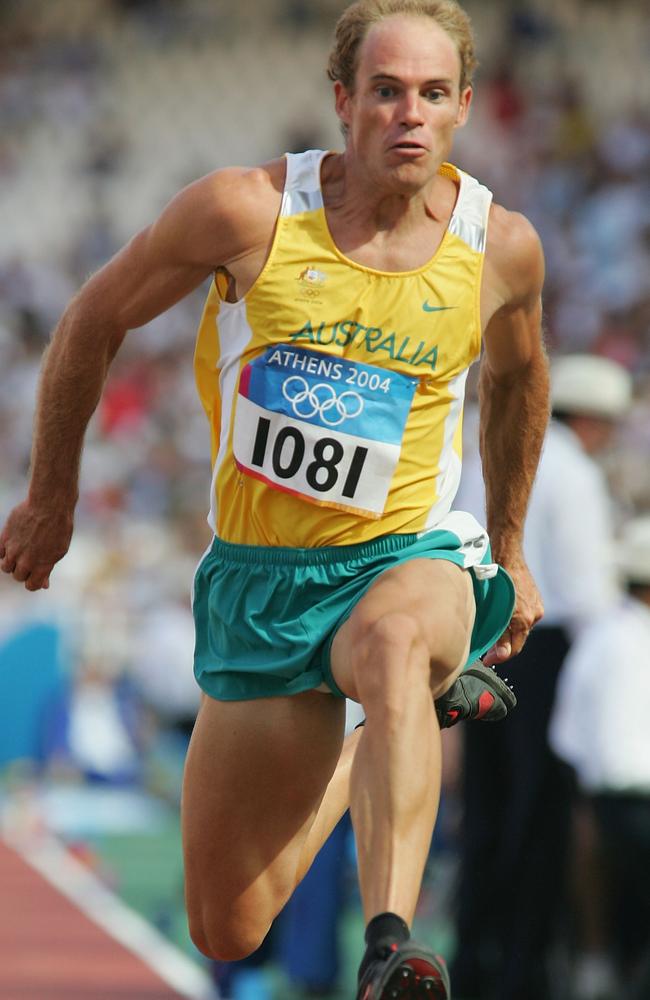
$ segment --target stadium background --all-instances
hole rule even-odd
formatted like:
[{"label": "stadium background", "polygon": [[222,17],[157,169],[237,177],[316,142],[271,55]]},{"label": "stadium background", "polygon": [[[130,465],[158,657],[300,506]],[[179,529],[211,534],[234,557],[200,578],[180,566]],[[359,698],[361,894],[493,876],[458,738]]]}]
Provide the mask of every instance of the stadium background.
[{"label": "stadium background", "polygon": [[[7,579],[0,580],[0,768],[4,821],[26,830],[46,822],[67,840],[134,906],[191,953],[183,925],[177,833],[178,786],[184,740],[197,699],[191,676],[192,629],[188,603],[191,573],[208,540],[209,432],[192,386],[191,353],[204,289],[152,324],[128,336],[88,435],[74,544],[46,594],[29,595]],[[341,144],[324,69],[332,27],[344,4],[333,0],[239,0],[4,0],[0,11],[0,518],[22,497],[28,469],[34,394],[42,350],[61,310],[82,281],[158,211],[181,186],[219,166],[257,163],[284,151]],[[620,518],[650,510],[650,83],[646,64],[650,30],[645,3],[626,0],[548,0],[468,2],[478,38],[480,65],[471,125],[459,135],[453,160],[493,189],[497,200],[528,215],[541,234],[548,260],[544,321],[551,356],[574,351],[594,352],[620,360],[634,375],[635,403],[604,460]],[[71,688],[105,734],[102,753],[92,751],[80,722],[75,749],[66,744],[56,726]],[[444,939],[453,841],[437,896],[428,890],[422,916]],[[94,793],[103,766],[103,793],[116,795],[108,811]],[[350,888],[345,918],[355,924],[358,905]]]}]

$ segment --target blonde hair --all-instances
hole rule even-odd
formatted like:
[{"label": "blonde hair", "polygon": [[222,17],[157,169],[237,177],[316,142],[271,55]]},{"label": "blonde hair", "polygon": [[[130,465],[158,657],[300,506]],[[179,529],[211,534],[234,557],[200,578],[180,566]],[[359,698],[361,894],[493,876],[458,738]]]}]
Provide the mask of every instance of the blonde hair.
[{"label": "blonde hair", "polygon": [[339,80],[350,94],[354,91],[358,51],[371,26],[391,16],[401,14],[430,17],[450,36],[457,46],[461,64],[460,91],[471,84],[473,72],[477,65],[474,48],[474,40],[469,16],[455,0],[359,0],[346,9],[340,17],[335,28],[334,45],[330,54],[327,72],[332,81]]}]

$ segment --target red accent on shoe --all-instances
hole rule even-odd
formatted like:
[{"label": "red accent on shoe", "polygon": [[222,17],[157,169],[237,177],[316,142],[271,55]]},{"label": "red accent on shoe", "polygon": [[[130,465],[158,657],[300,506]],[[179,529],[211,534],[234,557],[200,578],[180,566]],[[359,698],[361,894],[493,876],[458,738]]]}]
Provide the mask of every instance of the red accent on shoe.
[{"label": "red accent on shoe", "polygon": [[477,713],[474,717],[476,719],[481,719],[493,706],[495,702],[495,698],[493,694],[486,690],[480,696],[478,702],[478,707],[479,709]]},{"label": "red accent on shoe", "polygon": [[421,978],[428,976],[437,980],[441,979],[439,971],[426,960],[415,958],[410,958],[406,960],[404,964],[409,965],[416,975],[417,982]]},{"label": "red accent on shoe", "polygon": [[390,950],[393,952],[397,951],[398,950],[398,946],[397,942],[393,942],[390,946]]},{"label": "red accent on shoe", "polygon": [[455,709],[452,709],[447,712],[447,717],[453,721],[455,721],[459,715],[460,714],[459,710]]}]

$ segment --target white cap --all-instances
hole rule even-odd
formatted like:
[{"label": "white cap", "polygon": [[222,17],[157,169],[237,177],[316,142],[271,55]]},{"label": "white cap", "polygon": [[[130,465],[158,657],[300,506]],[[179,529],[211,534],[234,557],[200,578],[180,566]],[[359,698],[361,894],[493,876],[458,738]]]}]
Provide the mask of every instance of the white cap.
[{"label": "white cap", "polygon": [[650,585],[650,514],[629,521],[623,529],[618,548],[619,554],[619,568],[624,578],[632,582]]},{"label": "white cap", "polygon": [[616,362],[596,355],[577,354],[558,357],[553,363],[551,369],[551,399],[553,411],[612,419],[620,418],[630,406],[632,391],[631,377],[625,368]]}]

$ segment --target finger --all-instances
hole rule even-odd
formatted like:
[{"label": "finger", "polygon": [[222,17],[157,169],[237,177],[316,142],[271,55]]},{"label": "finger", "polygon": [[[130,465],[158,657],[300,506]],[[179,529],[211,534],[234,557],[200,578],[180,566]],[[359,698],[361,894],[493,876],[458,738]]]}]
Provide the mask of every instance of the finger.
[{"label": "finger", "polygon": [[13,571],[13,578],[19,582],[25,582],[29,578],[31,571],[31,567],[30,567],[24,563],[18,562]]},{"label": "finger", "polygon": [[496,662],[499,663],[509,658],[512,654],[512,640],[509,632],[506,632],[498,641],[495,648],[495,654]]},{"label": "finger", "polygon": [[4,572],[11,575],[14,571],[16,566],[16,559],[11,557],[6,553],[0,564],[0,569]]},{"label": "finger", "polygon": [[30,591],[35,591],[41,589],[48,589],[49,585],[49,577],[52,569],[51,565],[42,565],[36,567],[28,576],[25,580],[25,588]]},{"label": "finger", "polygon": [[496,654],[496,646],[493,646],[480,658],[485,665],[489,667],[496,665],[498,661]]},{"label": "finger", "polygon": [[514,656],[518,654],[522,649],[526,641],[528,636],[528,632],[519,632],[513,639],[512,644],[511,655]]},{"label": "finger", "polygon": [[509,628],[507,629],[497,642],[482,658],[486,666],[493,666],[508,659],[511,655],[512,649],[512,645]]},{"label": "finger", "polygon": [[534,623],[528,624],[521,622],[516,623],[511,623],[512,645],[513,649],[512,655],[515,655],[521,651],[527,640]]}]

